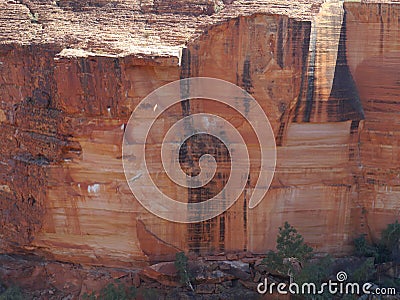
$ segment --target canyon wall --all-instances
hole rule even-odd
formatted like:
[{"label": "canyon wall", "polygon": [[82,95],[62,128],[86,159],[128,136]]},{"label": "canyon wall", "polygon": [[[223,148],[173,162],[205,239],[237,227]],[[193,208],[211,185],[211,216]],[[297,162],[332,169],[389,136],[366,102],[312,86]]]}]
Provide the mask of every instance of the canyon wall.
[{"label": "canyon wall", "polygon": [[399,109],[398,102],[400,98],[400,47],[399,43],[400,39],[399,5],[375,4],[367,4],[359,5],[347,3],[346,8],[346,48],[348,67],[351,73],[358,91],[360,101],[365,117],[359,130],[358,162],[357,169],[359,170],[356,181],[358,192],[356,207],[364,213],[359,213],[361,221],[357,230],[361,230],[368,234],[375,242],[379,237],[379,233],[388,224],[399,218],[400,207],[399,196],[400,179],[399,146]]},{"label": "canyon wall", "polygon": [[[4,9],[0,48],[0,136],[2,143],[0,157],[0,252],[5,253],[32,253],[56,260],[107,266],[140,267],[152,261],[171,260],[178,250],[204,255],[225,252],[247,251],[262,253],[274,248],[277,229],[286,221],[295,226],[318,252],[330,252],[337,255],[349,253],[352,239],[363,233],[376,240],[385,225],[397,219],[400,211],[399,112],[397,102],[400,97],[400,4],[321,2],[291,4],[286,2],[202,1],[173,14],[174,3],[151,1],[116,1],[111,5],[100,2],[97,7],[77,5],[75,1],[62,1],[56,6],[48,2],[24,1],[17,3],[2,1],[0,5]],[[271,187],[261,203],[253,209],[248,208],[249,194],[245,191],[229,210],[210,220],[193,224],[179,224],[160,219],[143,208],[130,191],[122,167],[122,137],[131,112],[145,96],[160,86],[176,80],[196,76],[220,78],[241,86],[256,99],[270,120],[277,144],[277,168]],[[160,122],[147,148],[146,157],[152,162],[159,162],[160,139],[175,121],[190,113],[207,112],[222,116],[233,124],[243,136],[249,149],[252,166],[247,188],[252,189],[258,177],[259,145],[248,123],[237,112],[211,100],[199,102],[189,101],[168,110]],[[189,202],[204,201],[219,192],[230,172],[222,170],[206,189],[193,191],[181,188],[161,176],[157,183],[169,195],[184,194]],[[129,17],[128,8],[134,11],[135,19],[130,23],[108,24],[112,12]],[[196,151],[219,150],[218,142],[206,138],[196,144]],[[197,153],[189,153],[181,165],[193,172],[191,160]],[[217,159],[224,161],[227,155],[223,150],[217,151]],[[64,36],[56,27],[65,25]],[[95,12],[103,12],[104,21]],[[176,33],[167,33],[174,26]]]}]

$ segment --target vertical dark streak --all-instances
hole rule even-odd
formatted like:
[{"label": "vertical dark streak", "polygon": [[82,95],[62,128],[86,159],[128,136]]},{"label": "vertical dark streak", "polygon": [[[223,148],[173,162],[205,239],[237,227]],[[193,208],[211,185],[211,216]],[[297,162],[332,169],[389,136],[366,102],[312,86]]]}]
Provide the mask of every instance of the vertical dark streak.
[{"label": "vertical dark streak", "polygon": [[341,30],[337,57],[334,76],[331,93],[328,100],[327,114],[329,117],[329,121],[334,122],[350,120],[359,120],[364,119],[364,111],[359,96],[357,88],[349,68],[347,60],[346,38],[346,10],[344,13],[342,26]]},{"label": "vertical dark streak", "polygon": [[253,87],[250,73],[250,60],[247,58],[244,62],[243,68],[242,83],[243,88],[249,93],[251,92],[251,88]]},{"label": "vertical dark streak", "polygon": [[305,109],[303,117],[303,122],[310,122],[311,114],[314,98],[315,71],[316,41],[317,38],[315,34],[315,36],[311,36],[311,49],[309,62],[308,69],[307,85],[306,98]]},{"label": "vertical dark streak", "polygon": [[[182,48],[181,68],[181,72],[180,79],[190,78],[191,68],[191,54],[189,49],[188,48],[184,48],[183,50]],[[189,100],[183,100],[185,101],[181,101],[182,113],[184,118],[190,114],[190,104]],[[181,82],[181,97],[185,97],[190,94],[189,93],[189,86],[187,82]]]},{"label": "vertical dark streak", "polygon": [[[81,75],[80,80],[82,87],[83,91],[84,103],[89,103],[88,99],[88,95],[90,94],[88,85],[89,81],[88,79],[88,75],[90,72],[90,67],[87,58],[80,58],[79,61],[80,62],[79,65],[82,76]],[[93,107],[89,105],[87,106],[90,111],[90,113],[93,113],[93,109],[90,108]]]},{"label": "vertical dark streak", "polygon": [[121,99],[120,100],[121,94],[121,86],[122,88],[121,79],[121,67],[119,59],[114,59],[114,62],[115,74],[117,78],[118,84],[117,89],[117,93],[118,97],[114,99],[114,97],[113,96],[111,102],[112,100],[111,106],[113,110],[113,113],[116,114],[119,110],[119,106]]},{"label": "vertical dark streak", "polygon": [[382,5],[380,2],[378,5],[378,10],[380,18],[380,54],[383,54],[384,38],[384,25],[382,13]]},{"label": "vertical dark streak", "polygon": [[308,67],[307,63],[309,51],[310,38],[311,30],[311,22],[308,22],[308,25],[305,31],[305,37],[303,37],[302,54],[302,73],[301,78],[300,89],[295,109],[294,114],[293,122],[297,122],[298,115],[300,110],[305,86],[305,82],[307,75],[307,71]]},{"label": "vertical dark streak", "polygon": [[278,30],[277,50],[277,61],[278,65],[282,68],[284,68],[283,55],[283,18],[281,17],[279,21]]},{"label": "vertical dark streak", "polygon": [[220,222],[219,227],[220,225],[219,238],[219,251],[223,252],[225,249],[225,216],[223,213],[220,217]]}]

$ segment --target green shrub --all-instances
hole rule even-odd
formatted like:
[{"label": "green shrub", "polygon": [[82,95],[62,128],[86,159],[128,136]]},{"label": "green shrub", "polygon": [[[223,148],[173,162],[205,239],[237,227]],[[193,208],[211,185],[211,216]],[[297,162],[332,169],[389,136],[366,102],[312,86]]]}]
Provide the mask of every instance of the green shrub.
[{"label": "green shrub", "polygon": [[357,238],[353,241],[354,244],[354,255],[360,257],[373,257],[377,259],[379,258],[379,253],[377,245],[375,245],[369,244],[364,235],[361,236]]},{"label": "green shrub", "polygon": [[4,293],[0,294],[0,300],[24,300],[26,299],[20,288],[16,286],[12,286],[8,288]]},{"label": "green shrub", "polygon": [[386,229],[382,231],[381,238],[381,242],[380,244],[385,247],[390,254],[390,258],[395,261],[400,261],[400,224],[397,219],[396,222],[388,225]]},{"label": "green shrub", "polygon": [[296,229],[287,222],[285,222],[284,227],[279,227],[279,233],[277,239],[277,248],[278,252],[285,257],[295,257],[303,262],[309,258],[310,258],[313,249],[304,243],[304,238],[298,233]]},{"label": "green shrub", "polygon": [[371,257],[375,258],[375,263],[381,263],[391,261],[400,261],[400,225],[397,220],[395,223],[388,224],[386,229],[382,230],[381,239],[378,243],[370,243],[366,240],[364,235],[359,237],[354,240],[354,255],[358,256],[367,257]]},{"label": "green shrub", "polygon": [[352,280],[358,282],[362,283],[370,281],[374,279],[376,271],[373,257],[368,257],[360,266],[353,270],[348,270],[347,273],[351,274],[350,276]]},{"label": "green shrub", "polygon": [[386,229],[382,231],[381,239],[382,243],[388,246],[388,248],[392,248],[397,247],[400,242],[400,224],[397,219],[396,222],[388,225]]},{"label": "green shrub", "polygon": [[287,222],[285,222],[284,226],[279,228],[279,232],[277,238],[277,245],[276,247],[277,251],[270,251],[266,254],[266,258],[262,262],[274,270],[275,270],[284,274],[288,274],[289,272],[293,272],[291,264],[285,264],[284,261],[285,258],[296,258],[300,263],[304,264],[312,255],[313,249],[304,243],[304,238],[298,233],[296,229]]},{"label": "green shrub", "polygon": [[327,255],[327,256],[315,261],[305,263],[302,269],[296,277],[296,282],[301,284],[307,282],[312,282],[317,284],[325,282],[331,274],[331,269],[333,262],[332,256]]},{"label": "green shrub", "polygon": [[185,285],[189,287],[193,292],[195,290],[194,289],[190,281],[190,275],[188,271],[188,258],[185,254],[184,252],[179,252],[177,253],[176,254],[176,258],[174,264],[178,272],[179,280],[180,278],[180,283]]},{"label": "green shrub", "polygon": [[159,292],[155,289],[142,287],[137,289],[133,286],[128,287],[128,286],[116,282],[115,284],[111,283],[104,287],[97,293],[93,292],[89,294],[85,293],[82,297],[82,300],[131,300],[135,299],[139,296],[144,299],[149,300],[156,300],[160,298]]},{"label": "green shrub", "polygon": [[82,298],[84,300],[124,300],[135,299],[137,293],[136,288],[132,287],[128,288],[125,285],[121,284],[115,285],[117,284],[110,283],[106,287],[102,288],[97,296],[95,292],[93,292],[89,294],[85,293]]},{"label": "green shrub", "polygon": [[158,293],[156,289],[155,289],[149,288],[151,289],[141,289],[139,292],[142,297],[147,300],[158,300],[160,298]]},{"label": "green shrub", "polygon": [[[320,287],[322,283],[326,282],[331,274],[331,268],[333,263],[333,259],[329,255],[315,261],[309,261],[305,263],[302,269],[295,277],[295,281],[300,287],[304,283],[315,283],[317,287]],[[302,295],[302,298],[309,299],[331,299],[332,295],[325,293],[327,294],[315,295]]]}]

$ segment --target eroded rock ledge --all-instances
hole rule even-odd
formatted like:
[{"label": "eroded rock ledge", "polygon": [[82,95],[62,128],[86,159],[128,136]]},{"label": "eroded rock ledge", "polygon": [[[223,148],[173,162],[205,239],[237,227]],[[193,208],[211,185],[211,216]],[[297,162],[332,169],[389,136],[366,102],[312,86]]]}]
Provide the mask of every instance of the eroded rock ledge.
[{"label": "eroded rock ledge", "polygon": [[[21,257],[0,255],[0,271],[2,282],[0,286],[0,291],[4,288],[3,284],[10,286],[16,283],[14,278],[18,277],[18,283],[26,299],[84,299],[83,296],[94,293],[98,295],[110,284],[130,291],[134,290],[137,298],[152,299],[170,299],[174,298],[205,299],[257,299],[269,297],[276,297],[281,300],[286,297],[278,294],[261,296],[257,292],[257,285],[266,279],[270,284],[284,282],[289,284],[289,277],[271,270],[262,262],[264,256],[254,255],[248,252],[241,252],[232,254],[197,257],[193,257],[188,261],[187,270],[190,275],[191,288],[180,281],[179,272],[176,268],[173,260],[159,263],[146,267],[141,270],[135,270],[120,268],[79,266],[75,264],[47,261],[43,261],[35,257]],[[365,262],[365,258],[356,257],[336,258],[330,268],[333,274],[329,279],[335,280],[335,273],[350,265],[354,268],[360,268]],[[376,270],[382,277],[391,278],[396,278],[400,277],[399,265],[392,262],[376,265]],[[395,295],[391,298],[397,299]]]}]

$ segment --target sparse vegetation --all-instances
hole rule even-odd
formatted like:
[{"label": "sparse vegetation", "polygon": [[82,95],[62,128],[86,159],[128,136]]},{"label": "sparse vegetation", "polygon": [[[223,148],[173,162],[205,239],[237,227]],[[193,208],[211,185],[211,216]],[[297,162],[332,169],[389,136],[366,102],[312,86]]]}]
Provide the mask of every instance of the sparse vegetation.
[{"label": "sparse vegetation", "polygon": [[366,239],[364,235],[359,237],[354,240],[354,255],[364,257],[372,257],[375,259],[375,263],[382,263],[390,261],[400,261],[400,224],[397,220],[396,222],[388,225],[386,229],[382,230],[381,239],[378,243],[369,243]]},{"label": "sparse vegetation", "polygon": [[138,299],[155,300],[159,299],[159,294],[157,290],[152,288],[143,288],[145,287],[136,288],[133,286],[127,286],[118,282],[114,283],[111,283],[106,286],[97,293],[92,291],[90,294],[86,293],[82,296],[82,300],[129,300]]},{"label": "sparse vegetation", "polygon": [[393,261],[400,262],[400,224],[397,219],[396,222],[388,225],[386,229],[382,231],[381,240],[381,245],[383,245],[387,249],[390,254],[390,259]]},{"label": "sparse vegetation", "polygon": [[[263,263],[273,270],[285,275],[289,276],[300,286],[304,283],[313,283],[318,286],[327,280],[331,274],[333,260],[329,255],[319,259],[312,259],[313,255],[313,249],[304,242],[304,238],[299,234],[297,230],[287,222],[285,222],[284,226],[279,228],[279,232],[277,238],[276,252],[272,251],[268,252],[266,257],[263,261]],[[302,294],[299,299],[331,299],[331,295],[324,295]],[[296,264],[292,264],[293,260]],[[295,266],[297,263],[297,269]]]},{"label": "sparse vegetation", "polygon": [[138,294],[139,294],[144,298],[142,299],[151,300],[155,300],[160,299],[160,297],[156,289],[150,288],[148,289],[139,289]]},{"label": "sparse vegetation", "polygon": [[15,286],[11,286],[2,293],[0,295],[0,300],[24,300],[27,298],[25,298],[23,293],[19,287]]},{"label": "sparse vegetation", "polygon": [[[300,286],[304,283],[314,283],[318,286],[327,281],[327,280],[331,274],[333,259],[329,255],[314,261],[307,261],[304,265],[300,272],[295,276],[295,280]],[[302,295],[302,299],[331,299],[332,295],[326,295],[323,294],[319,295]]]},{"label": "sparse vegetation", "polygon": [[187,286],[193,291],[194,291],[194,289],[190,281],[190,275],[188,271],[188,258],[183,251],[178,253],[176,253],[176,259],[174,264],[178,272],[178,274],[181,284],[183,284]]},{"label": "sparse vegetation", "polygon": [[356,269],[351,271],[351,275],[354,280],[359,282],[372,281],[376,282],[379,286],[392,287],[400,288],[400,280],[397,278],[391,278],[384,274],[378,274],[375,264],[391,263],[400,264],[400,224],[396,219],[395,223],[388,224],[386,228],[382,231],[381,238],[377,243],[369,243],[364,235],[362,235],[354,240],[354,255],[360,257],[364,257],[365,259],[364,263]]},{"label": "sparse vegetation", "polygon": [[374,259],[372,257],[365,259],[365,260],[360,266],[353,270],[347,270],[347,271],[350,275],[353,281],[360,282],[360,283],[367,282],[373,279],[376,272],[375,268]]},{"label": "sparse vegetation", "polygon": [[304,243],[304,238],[298,233],[296,229],[287,222],[285,222],[284,226],[279,228],[279,232],[277,238],[277,245],[276,247],[277,251],[269,251],[263,261],[263,263],[274,270],[279,272],[285,274],[293,273],[293,268],[292,264],[286,262],[285,259],[289,258],[293,258],[299,261],[300,264],[304,264],[311,256],[313,249],[309,246]]},{"label": "sparse vegetation", "polygon": [[89,294],[85,293],[82,298],[84,300],[95,300],[99,299],[104,300],[126,300],[135,299],[136,295],[137,295],[137,291],[135,287],[129,287],[129,288],[122,284],[118,283],[116,284],[110,283],[105,287],[97,294],[93,292]]}]

